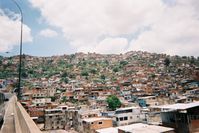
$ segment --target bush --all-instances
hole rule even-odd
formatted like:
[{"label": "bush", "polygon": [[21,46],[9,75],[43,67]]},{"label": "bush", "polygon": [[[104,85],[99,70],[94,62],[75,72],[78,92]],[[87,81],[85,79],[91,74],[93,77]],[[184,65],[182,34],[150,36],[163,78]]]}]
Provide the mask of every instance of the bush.
[{"label": "bush", "polygon": [[121,105],[121,102],[118,97],[114,95],[111,95],[107,97],[106,101],[108,104],[108,108],[111,110],[116,110],[117,107],[118,109]]}]

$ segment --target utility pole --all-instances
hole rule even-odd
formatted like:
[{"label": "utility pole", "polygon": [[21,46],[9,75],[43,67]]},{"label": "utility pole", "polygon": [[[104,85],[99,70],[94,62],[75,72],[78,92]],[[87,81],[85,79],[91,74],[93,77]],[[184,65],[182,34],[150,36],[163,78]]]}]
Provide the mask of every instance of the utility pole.
[{"label": "utility pole", "polygon": [[22,58],[22,46],[23,32],[23,13],[21,8],[18,3],[14,0],[12,0],[20,12],[21,17],[20,20],[20,47],[19,62],[19,66],[18,81],[18,90],[17,88],[18,92],[17,90],[17,96],[20,101],[21,97],[21,72]]}]

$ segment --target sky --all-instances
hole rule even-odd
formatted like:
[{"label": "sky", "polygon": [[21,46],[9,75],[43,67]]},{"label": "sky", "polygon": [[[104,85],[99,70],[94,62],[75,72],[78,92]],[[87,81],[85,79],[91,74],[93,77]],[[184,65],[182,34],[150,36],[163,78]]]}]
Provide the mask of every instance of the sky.
[{"label": "sky", "polygon": [[[36,56],[47,56],[69,54],[80,52],[94,52],[104,54],[118,54],[130,51],[143,51],[159,53],[165,53],[170,55],[191,56],[199,56],[199,1],[197,0],[16,0],[23,12],[23,16],[24,20],[23,25],[23,53]],[[15,55],[19,53],[20,29],[20,13],[17,7],[12,0],[0,0],[0,55],[6,56],[9,55]]]}]

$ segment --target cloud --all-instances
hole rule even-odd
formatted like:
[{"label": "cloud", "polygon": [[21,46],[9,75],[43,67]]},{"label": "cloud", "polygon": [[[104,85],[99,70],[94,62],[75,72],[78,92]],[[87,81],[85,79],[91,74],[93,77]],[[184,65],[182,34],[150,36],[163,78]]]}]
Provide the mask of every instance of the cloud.
[{"label": "cloud", "polygon": [[[20,37],[20,22],[19,15],[9,11],[7,16],[4,11],[0,9],[0,30],[0,52],[5,52],[11,50],[15,45],[19,45]],[[31,32],[30,28],[27,25],[23,24],[23,42],[28,42],[32,41]]]},{"label": "cloud", "polygon": [[126,52],[125,49],[128,45],[128,40],[125,38],[107,38],[103,40],[97,45],[96,49],[95,47],[96,52],[107,54],[114,54],[118,53],[117,54]]},{"label": "cloud", "polygon": [[[195,49],[198,49],[199,35],[199,24],[198,19],[199,21],[198,9],[199,5],[197,0],[173,0],[176,2],[171,2],[171,0],[124,0],[72,0],[29,0],[34,7],[39,9],[42,15],[48,24],[61,28],[62,31],[65,37],[70,43],[70,45],[78,51],[95,51],[103,53],[113,52],[114,51],[118,53],[125,51],[136,50],[144,50],[152,52],[156,52],[172,54],[187,55],[198,55]],[[141,30],[147,26],[147,30]]]},{"label": "cloud", "polygon": [[41,30],[39,34],[40,36],[49,37],[54,37],[58,35],[59,34],[55,31],[50,29],[43,29],[45,30]]},{"label": "cloud", "polygon": [[199,56],[198,50],[199,48],[199,19],[197,19],[197,13],[199,10],[197,11],[193,8],[195,5],[199,5],[199,2],[194,2],[196,3],[191,4],[191,1],[183,1],[178,0],[175,6],[170,7],[166,7],[160,17],[154,23],[151,27],[149,31],[146,31],[140,34],[137,39],[131,41],[130,45],[131,44],[129,49],[138,50],[150,51],[151,52],[166,53],[172,55],[187,55],[191,56],[192,55]]},{"label": "cloud", "polygon": [[125,38],[112,38],[108,37],[110,38],[106,38],[98,43],[98,44],[92,46],[90,45],[79,47],[78,52],[84,51],[85,52],[91,52],[89,51],[105,54],[118,54],[126,52],[125,49],[128,45],[128,40]]}]

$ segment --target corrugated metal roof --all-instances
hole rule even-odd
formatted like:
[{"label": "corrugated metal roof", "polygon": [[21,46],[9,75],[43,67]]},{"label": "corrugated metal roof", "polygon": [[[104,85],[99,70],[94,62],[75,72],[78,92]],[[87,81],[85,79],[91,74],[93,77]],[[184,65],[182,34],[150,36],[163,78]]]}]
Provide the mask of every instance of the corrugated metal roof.
[{"label": "corrugated metal roof", "polygon": [[184,110],[195,107],[199,106],[199,102],[193,102],[191,103],[180,103],[169,105],[157,106],[157,108],[165,109],[178,110]]}]

